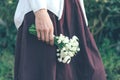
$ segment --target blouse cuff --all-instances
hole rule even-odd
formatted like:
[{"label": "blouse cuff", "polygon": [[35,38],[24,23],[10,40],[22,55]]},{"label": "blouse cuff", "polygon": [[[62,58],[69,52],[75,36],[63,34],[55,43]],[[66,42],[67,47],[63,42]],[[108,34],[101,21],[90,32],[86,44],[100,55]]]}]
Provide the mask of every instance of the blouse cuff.
[{"label": "blouse cuff", "polygon": [[47,4],[46,0],[29,0],[31,8],[32,8],[33,12],[35,12],[41,9],[47,9]]}]

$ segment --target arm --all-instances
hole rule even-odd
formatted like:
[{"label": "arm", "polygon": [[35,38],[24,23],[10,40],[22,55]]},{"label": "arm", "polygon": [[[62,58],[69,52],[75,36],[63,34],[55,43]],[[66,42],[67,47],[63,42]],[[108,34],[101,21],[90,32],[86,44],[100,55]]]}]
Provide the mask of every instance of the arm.
[{"label": "arm", "polygon": [[46,42],[51,44],[52,46],[54,42],[53,38],[54,40],[53,35],[54,31],[52,22],[47,11],[47,4],[46,0],[28,0],[30,4],[31,8],[33,11],[35,15],[35,22],[37,34],[38,39]]}]

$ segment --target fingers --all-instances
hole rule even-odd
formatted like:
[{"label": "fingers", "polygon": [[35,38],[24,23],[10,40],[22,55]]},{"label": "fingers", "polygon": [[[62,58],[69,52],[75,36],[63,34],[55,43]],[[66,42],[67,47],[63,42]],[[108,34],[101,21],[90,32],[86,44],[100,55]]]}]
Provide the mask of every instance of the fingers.
[{"label": "fingers", "polygon": [[49,29],[45,30],[45,40],[48,44],[49,42],[49,30],[47,30]]},{"label": "fingers", "polygon": [[37,28],[37,34],[38,40],[42,40],[42,41],[50,44],[51,45],[55,44],[54,43],[54,37],[53,32],[54,34],[53,29],[53,27],[50,27],[50,30],[49,27],[44,28],[46,27],[43,28],[45,29],[39,28]]},{"label": "fingers", "polygon": [[37,30],[36,29],[37,33],[38,40],[40,40],[40,32],[41,31]]},{"label": "fingers", "polygon": [[54,45],[54,39],[53,30],[50,30],[50,32],[49,41],[50,45]]},{"label": "fingers", "polygon": [[54,45],[54,38],[52,36],[50,39],[50,45]]},{"label": "fingers", "polygon": [[[42,26],[41,28],[37,29],[37,34],[38,40],[42,40],[43,42],[46,41],[48,41],[48,37],[47,38],[48,32],[45,28],[43,29],[42,30]],[[46,39],[47,39],[47,40],[46,40]]]},{"label": "fingers", "polygon": [[36,28],[38,40],[40,40],[41,37],[39,25],[36,23]]}]

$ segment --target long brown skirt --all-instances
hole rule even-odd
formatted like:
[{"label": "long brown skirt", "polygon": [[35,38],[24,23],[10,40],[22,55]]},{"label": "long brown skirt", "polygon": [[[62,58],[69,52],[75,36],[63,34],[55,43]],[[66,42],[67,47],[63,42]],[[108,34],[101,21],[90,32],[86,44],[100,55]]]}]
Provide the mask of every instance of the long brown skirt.
[{"label": "long brown skirt", "polygon": [[70,64],[64,64],[57,61],[56,54],[56,48],[55,46],[51,46],[42,41],[38,40],[36,36],[29,34],[28,29],[30,25],[35,23],[35,17],[33,13],[34,12],[29,12],[29,13],[25,15],[24,21],[20,28],[18,30],[16,47],[15,62],[15,79],[13,80],[106,80],[105,72],[101,58],[92,35],[89,30],[89,28],[85,25],[85,21],[83,15],[79,2],[78,1],[80,0],[65,0],[64,12],[63,13],[62,18],[60,21],[52,12],[48,11],[54,26],[54,33],[55,35],[59,35],[61,33],[69,37],[71,37],[74,35],[78,36],[80,41],[79,40],[81,51],[77,53],[77,54],[72,60]]}]

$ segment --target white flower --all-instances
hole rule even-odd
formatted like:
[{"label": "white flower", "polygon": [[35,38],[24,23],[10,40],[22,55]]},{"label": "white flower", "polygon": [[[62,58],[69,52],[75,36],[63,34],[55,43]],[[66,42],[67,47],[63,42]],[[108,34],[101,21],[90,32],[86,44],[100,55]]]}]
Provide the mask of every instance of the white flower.
[{"label": "white flower", "polygon": [[70,52],[67,54],[71,57],[75,56],[74,55],[74,53]]},{"label": "white flower", "polygon": [[65,45],[65,49],[69,50],[70,48],[71,50],[71,45]]},{"label": "white flower", "polygon": [[69,39],[70,38],[66,37],[65,38],[63,41],[63,43],[69,43]]},{"label": "white flower", "polygon": [[64,46],[61,50],[61,51],[65,51],[66,49]]},{"label": "white flower", "polygon": [[62,62],[62,58],[58,58],[58,61],[61,62]]},{"label": "white flower", "polygon": [[61,52],[60,55],[60,57],[64,57],[68,55],[66,54],[69,52]]},{"label": "white flower", "polygon": [[79,39],[75,36],[73,36],[72,39],[77,40]]},{"label": "white flower", "polygon": [[60,56],[60,53],[57,53],[57,56]]},{"label": "white flower", "polygon": [[62,41],[60,39],[56,42],[58,42],[59,45]]},{"label": "white flower", "polygon": [[69,64],[71,60],[70,58],[67,62],[67,64]]},{"label": "white flower", "polygon": [[80,48],[77,48],[77,51],[80,51]]},{"label": "white flower", "polygon": [[69,50],[76,51],[76,47],[73,47]]},{"label": "white flower", "polygon": [[57,52],[59,53],[55,54],[59,57],[58,60],[60,62],[69,64],[71,60],[71,58],[75,56],[78,51],[80,51],[78,39],[76,36],[73,36],[72,39],[70,39],[67,37],[61,34],[59,35],[61,36],[57,36],[56,41],[57,41],[56,44],[58,47]]},{"label": "white flower", "polygon": [[67,63],[68,60],[71,60],[71,57],[70,56],[66,56],[63,60],[62,62],[65,63]]},{"label": "white flower", "polygon": [[66,36],[64,36],[61,34],[60,33],[59,39],[63,41],[65,37]]},{"label": "white flower", "polygon": [[75,43],[77,47],[79,45],[80,44],[76,41]]},{"label": "white flower", "polygon": [[61,49],[57,49],[57,52],[61,51],[59,50]]}]

